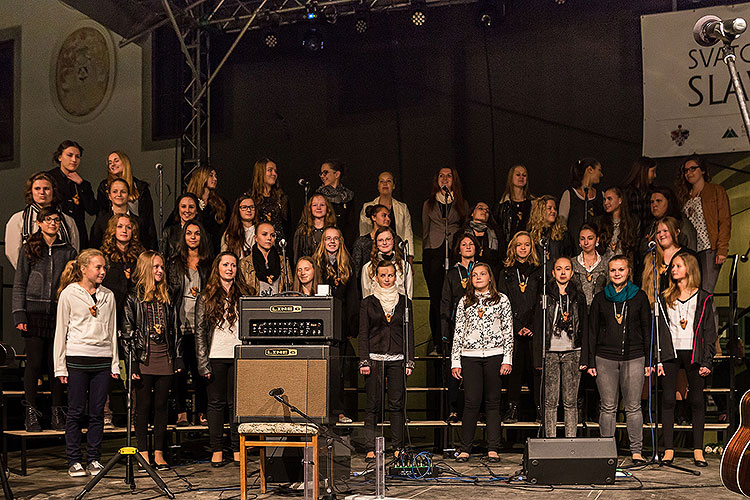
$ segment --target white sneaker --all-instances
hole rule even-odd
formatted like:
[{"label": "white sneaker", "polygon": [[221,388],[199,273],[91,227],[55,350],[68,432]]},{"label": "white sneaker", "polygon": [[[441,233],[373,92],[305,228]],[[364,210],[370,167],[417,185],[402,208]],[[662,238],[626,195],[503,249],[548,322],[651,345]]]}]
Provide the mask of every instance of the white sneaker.
[{"label": "white sneaker", "polygon": [[87,473],[93,476],[95,476],[104,469],[104,466],[97,460],[92,460],[88,465],[86,469]]},{"label": "white sneaker", "polygon": [[83,477],[88,475],[87,471],[79,462],[75,462],[68,468],[68,473],[70,477]]}]

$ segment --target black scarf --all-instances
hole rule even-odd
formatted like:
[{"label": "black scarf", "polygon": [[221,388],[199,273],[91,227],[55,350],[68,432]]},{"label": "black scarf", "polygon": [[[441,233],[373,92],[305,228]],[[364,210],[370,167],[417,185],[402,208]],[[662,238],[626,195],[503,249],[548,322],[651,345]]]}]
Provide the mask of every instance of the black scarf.
[{"label": "black scarf", "polygon": [[252,249],[252,258],[254,267],[258,281],[262,281],[271,284],[281,275],[281,260],[278,251],[274,245],[270,250],[268,256],[268,265],[262,253],[256,244]]},{"label": "black scarf", "polygon": [[[37,221],[38,214],[42,207],[35,202],[33,202],[24,208],[22,216],[23,225],[22,226],[22,242],[26,243],[29,237],[36,232],[35,222]],[[65,243],[72,244],[69,230],[63,215],[61,211],[57,208],[55,208],[55,212],[59,215],[61,221],[58,233],[58,237]]]}]

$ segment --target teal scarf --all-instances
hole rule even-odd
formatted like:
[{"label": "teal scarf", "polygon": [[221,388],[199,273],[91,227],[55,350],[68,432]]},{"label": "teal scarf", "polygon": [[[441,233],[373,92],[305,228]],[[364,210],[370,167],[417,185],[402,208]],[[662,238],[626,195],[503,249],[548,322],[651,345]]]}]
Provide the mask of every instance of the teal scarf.
[{"label": "teal scarf", "polygon": [[605,296],[610,302],[619,303],[625,302],[633,298],[638,292],[641,289],[630,281],[629,280],[620,292],[616,292],[614,286],[611,282],[606,285],[604,289]]}]

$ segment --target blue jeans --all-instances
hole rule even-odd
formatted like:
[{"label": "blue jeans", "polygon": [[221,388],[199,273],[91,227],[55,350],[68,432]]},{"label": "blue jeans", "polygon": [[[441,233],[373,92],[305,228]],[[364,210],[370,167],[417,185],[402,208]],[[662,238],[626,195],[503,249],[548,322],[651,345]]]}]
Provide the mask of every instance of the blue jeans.
[{"label": "blue jeans", "polygon": [[597,384],[600,395],[600,415],[599,420],[601,437],[614,437],[616,426],[616,415],[620,389],[622,393],[624,410],[626,415],[627,430],[630,442],[631,454],[640,454],[642,450],[643,436],[643,416],[641,410],[641,395],[644,382],[645,357],[641,357],[626,361],[615,361],[596,356]]},{"label": "blue jeans", "polygon": [[81,446],[82,432],[82,426],[87,400],[89,409],[88,416],[87,449],[87,461],[100,460],[103,435],[103,413],[111,378],[111,373],[109,369],[98,371],[88,371],[69,369],[68,382],[68,408],[66,424],[66,452],[69,466],[77,462],[83,462]]}]

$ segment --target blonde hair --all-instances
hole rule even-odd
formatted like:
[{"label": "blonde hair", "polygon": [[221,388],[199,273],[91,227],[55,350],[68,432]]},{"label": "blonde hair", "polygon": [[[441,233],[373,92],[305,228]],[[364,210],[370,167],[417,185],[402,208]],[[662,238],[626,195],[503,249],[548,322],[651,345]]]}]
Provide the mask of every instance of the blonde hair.
[{"label": "blonde hair", "polygon": [[536,250],[536,246],[531,238],[531,235],[526,231],[518,231],[512,238],[508,244],[506,258],[504,262],[504,267],[511,267],[517,262],[516,248],[519,237],[524,236],[528,237],[530,239],[531,247],[531,251],[527,260],[533,265],[539,265],[540,261]]},{"label": "blonde hair", "polygon": [[[251,197],[258,203],[262,203],[264,198],[265,174],[265,170],[268,163],[277,163],[268,157],[264,157],[255,162],[253,169],[253,180],[249,192]],[[280,180],[278,174],[276,181],[270,190],[270,197],[280,202],[284,193],[280,186]],[[256,207],[256,217],[259,212]]]},{"label": "blonde hair", "polygon": [[313,295],[314,295],[320,282],[319,270],[312,257],[306,256],[301,256],[298,260],[295,266],[295,275],[293,283],[293,291],[303,293],[302,284],[297,274],[297,269],[301,261],[309,262],[312,266],[313,270],[313,276],[311,284],[311,291]]},{"label": "blonde hair", "polygon": [[329,260],[325,246],[325,234],[330,230],[336,231],[340,239],[339,249],[336,253],[336,262],[338,270],[338,277],[342,284],[346,284],[352,274],[351,263],[351,257],[344,243],[344,239],[341,231],[338,227],[332,226],[324,228],[323,236],[314,253],[313,259],[317,264],[323,279],[329,280],[337,278],[336,270]]},{"label": "blonde hair", "polygon": [[547,202],[552,201],[557,205],[557,199],[550,195],[545,195],[533,200],[528,223],[529,232],[533,243],[542,239],[544,231],[548,226],[550,230],[549,236],[551,240],[557,241],[562,240],[567,229],[565,221],[559,214],[553,224],[550,227],[546,221],[546,206]]},{"label": "blonde hair", "polygon": [[60,282],[57,292],[58,297],[67,286],[73,283],[82,281],[83,277],[82,268],[87,267],[93,257],[100,257],[106,261],[106,258],[102,252],[97,249],[89,248],[81,251],[76,259],[69,261],[66,265],[61,275]]},{"label": "blonde hair", "polygon": [[308,238],[312,236],[314,228],[313,218],[311,209],[314,198],[322,198],[326,207],[326,213],[324,217],[324,227],[336,225],[336,215],[333,207],[323,194],[313,194],[305,205],[299,222],[298,227],[303,227],[305,230],[305,234]]},{"label": "blonde hair", "polygon": [[[653,305],[655,300],[654,287],[654,279],[656,282],[656,288],[661,290],[661,273],[659,272],[654,276],[653,254],[649,251],[644,260],[644,269],[642,275],[642,283],[647,296],[651,305]],[[673,239],[674,244],[678,245],[677,239],[679,232],[677,219],[667,216],[657,221],[656,226],[658,231],[658,224],[664,224],[668,230]],[[664,265],[664,251],[660,244],[656,244],[656,268],[659,269]]]},{"label": "blonde hair", "polygon": [[121,179],[127,182],[129,189],[128,201],[133,202],[139,199],[140,194],[134,182],[131,163],[128,155],[122,151],[116,150],[111,152],[110,152],[107,158],[113,154],[116,154],[120,160],[123,168],[121,176],[117,177],[110,173],[107,180],[107,192],[109,192],[109,187],[115,179]]},{"label": "blonde hair", "polygon": [[[212,172],[217,172],[214,168],[206,165],[202,165],[194,170],[190,178],[186,191],[195,195],[200,200]],[[209,189],[209,194],[208,203],[214,210],[214,218],[217,224],[223,224],[226,219],[227,206],[223,199],[216,193],[215,189]]]},{"label": "blonde hair", "polygon": [[[166,274],[166,264],[163,256],[158,252],[151,250],[147,250],[140,254],[137,261],[133,279],[138,300],[145,302],[155,301],[170,304],[170,298]],[[165,274],[161,281],[156,282],[152,270],[155,258],[161,258],[165,268]]]},{"label": "blonde hair", "polygon": [[379,256],[379,250],[377,244],[377,239],[379,235],[385,232],[391,233],[393,240],[393,262],[398,273],[404,274],[404,255],[396,240],[397,236],[395,232],[388,226],[382,227],[377,230],[373,239],[373,243],[370,258],[371,266],[370,264],[369,274],[371,278],[375,278],[377,271],[377,263],[381,260]]},{"label": "blonde hair", "polygon": [[[677,253],[672,260],[679,258],[683,261],[687,271],[687,289],[699,289],[701,284],[701,278],[699,265],[697,260],[693,255],[686,253]],[[680,295],[680,290],[678,286],[678,282],[670,277],[670,283],[664,294],[664,296],[667,307],[673,308]]]}]

